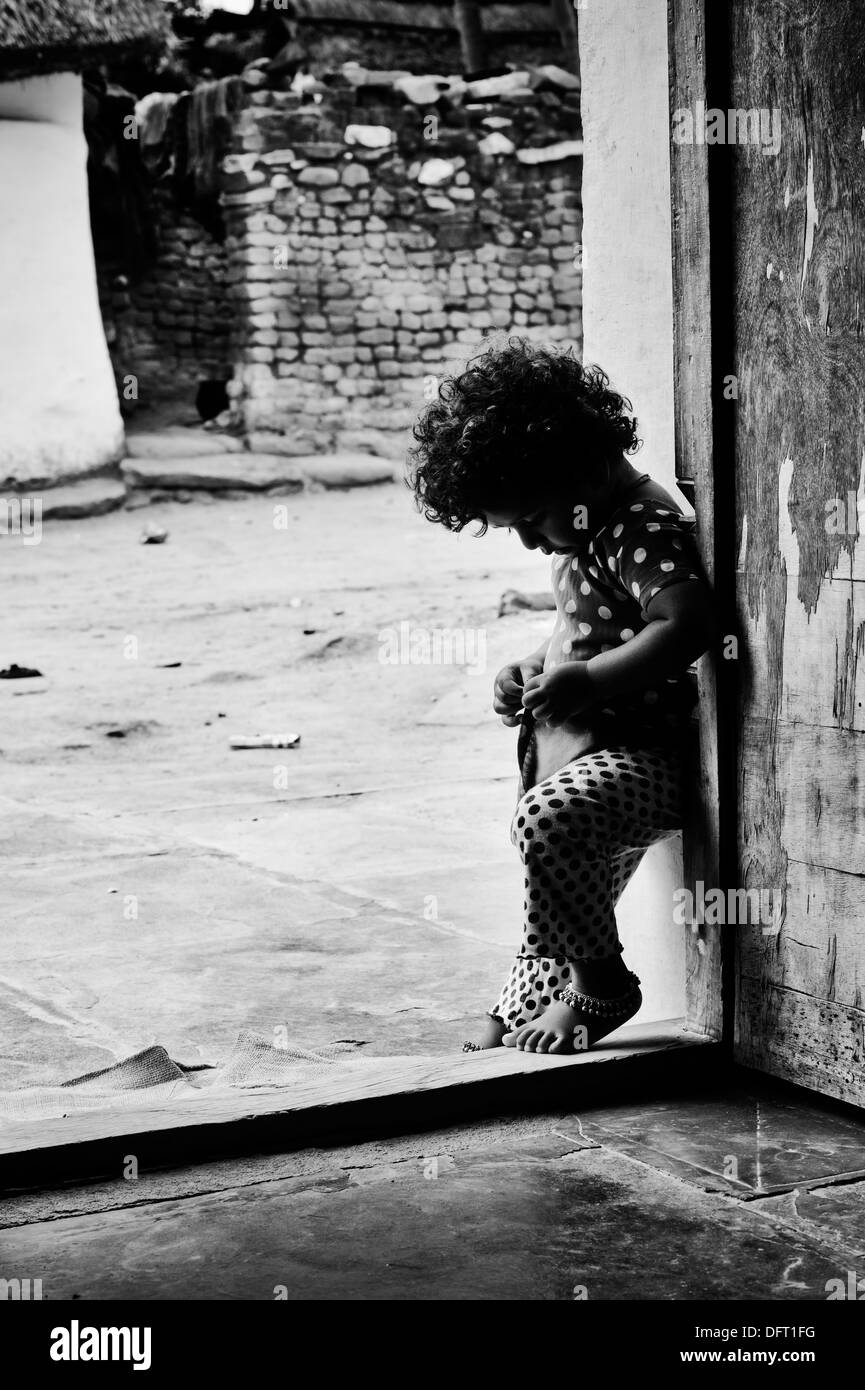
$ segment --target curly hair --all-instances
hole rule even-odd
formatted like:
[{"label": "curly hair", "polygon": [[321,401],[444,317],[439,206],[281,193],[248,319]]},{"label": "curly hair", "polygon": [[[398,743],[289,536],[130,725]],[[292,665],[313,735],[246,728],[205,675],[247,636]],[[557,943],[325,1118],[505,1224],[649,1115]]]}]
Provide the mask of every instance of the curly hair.
[{"label": "curly hair", "polygon": [[443,379],[437,398],[426,407],[412,429],[416,444],[409,452],[408,482],[420,511],[454,532],[474,521],[480,521],[480,533],[486,530],[486,511],[523,507],[582,473],[591,475],[598,463],[622,452],[633,453],[640,443],[630,401],[610,389],[608,377],[598,366],[584,366],[570,350],[537,345],[521,337],[510,337],[504,346],[492,345],[469,362],[463,373]]}]

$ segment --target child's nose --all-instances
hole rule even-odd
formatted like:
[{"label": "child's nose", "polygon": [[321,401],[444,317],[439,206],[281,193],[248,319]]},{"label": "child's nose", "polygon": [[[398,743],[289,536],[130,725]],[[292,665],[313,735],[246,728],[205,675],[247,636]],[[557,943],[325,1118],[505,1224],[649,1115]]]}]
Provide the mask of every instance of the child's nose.
[{"label": "child's nose", "polygon": [[532,528],[524,525],[517,525],[516,530],[522,544],[527,548],[531,550],[539,548],[542,540]]}]

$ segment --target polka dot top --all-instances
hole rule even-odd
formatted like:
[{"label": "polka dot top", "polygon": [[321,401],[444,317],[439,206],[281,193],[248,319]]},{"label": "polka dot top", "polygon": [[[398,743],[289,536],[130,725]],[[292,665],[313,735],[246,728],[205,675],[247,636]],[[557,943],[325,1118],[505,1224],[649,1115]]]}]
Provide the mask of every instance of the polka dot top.
[{"label": "polka dot top", "polygon": [[[555,555],[552,564],[552,585],[558,612],[544,667],[546,672],[568,661],[583,661],[628,641],[649,624],[644,611],[657,593],[671,584],[703,579],[694,539],[695,524],[665,499],[641,498],[622,502],[581,556]],[[603,706],[579,716],[579,722],[590,721],[604,740],[671,732],[686,722],[696,700],[696,681],[687,670],[653,688],[616,697]],[[646,473],[632,485],[631,492],[650,477]]]}]

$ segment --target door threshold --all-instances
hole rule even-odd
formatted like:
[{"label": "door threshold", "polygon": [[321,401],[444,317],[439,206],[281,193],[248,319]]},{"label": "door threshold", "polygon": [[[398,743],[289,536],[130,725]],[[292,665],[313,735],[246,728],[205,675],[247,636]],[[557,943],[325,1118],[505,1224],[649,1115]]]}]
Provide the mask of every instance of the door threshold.
[{"label": "door threshold", "polygon": [[290,1085],[194,1091],[158,1106],[98,1110],[49,1120],[15,1121],[0,1137],[0,1188],[6,1192],[120,1177],[130,1156],[137,1160],[138,1172],[245,1154],[294,1150],[327,1142],[362,1142],[371,1138],[434,1128],[463,1119],[586,1104],[600,1094],[605,1102],[684,1080],[721,1060],[720,1043],[688,1031],[683,1018],[623,1027],[588,1051],[566,1056],[537,1055],[502,1047],[478,1053],[369,1059],[366,1068],[323,1068],[322,1076]]}]

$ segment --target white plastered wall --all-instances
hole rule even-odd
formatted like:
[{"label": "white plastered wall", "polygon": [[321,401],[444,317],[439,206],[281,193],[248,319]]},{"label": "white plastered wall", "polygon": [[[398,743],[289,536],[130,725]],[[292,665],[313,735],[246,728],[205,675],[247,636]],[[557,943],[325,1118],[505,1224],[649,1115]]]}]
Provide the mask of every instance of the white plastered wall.
[{"label": "white plastered wall", "polygon": [[[602,365],[614,385],[632,400],[644,445],[632,462],[667,488],[688,513],[691,509],[675,485],[674,461],[673,341],[667,37],[667,0],[587,0],[579,9],[583,128],[585,143],[582,189],[583,217],[583,322],[585,359]],[[651,848],[624,894],[617,914],[627,962],[642,979],[644,1000],[641,1022],[684,1014],[684,928],[672,924],[673,891],[683,883],[680,834]]]},{"label": "white plastered wall", "polygon": [[99,469],[123,456],[124,433],[98,301],[88,202],[87,151],[82,125],[82,90],[80,76],[65,73],[0,84],[0,186],[3,190],[3,213],[0,219],[0,341],[3,350],[0,377],[0,485],[13,478],[23,488],[32,480],[61,481]]}]

